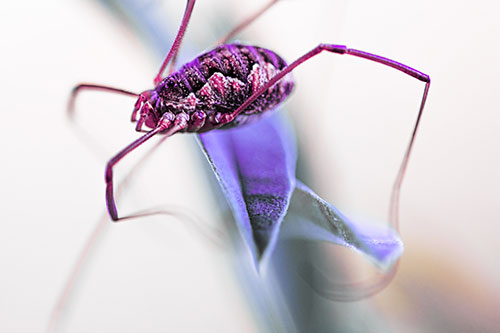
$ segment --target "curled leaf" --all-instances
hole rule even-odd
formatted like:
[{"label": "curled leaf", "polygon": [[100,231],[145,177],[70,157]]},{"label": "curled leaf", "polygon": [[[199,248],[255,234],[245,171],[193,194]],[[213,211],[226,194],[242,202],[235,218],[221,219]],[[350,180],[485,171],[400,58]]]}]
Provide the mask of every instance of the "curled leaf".
[{"label": "curled leaf", "polygon": [[248,245],[256,262],[260,262],[264,255],[272,252],[283,220],[282,233],[285,238],[298,238],[329,242],[349,247],[361,252],[374,262],[380,269],[387,269],[401,256],[404,246],[396,231],[385,226],[360,224],[350,220],[337,209],[322,199],[304,184],[295,180],[295,171],[296,151],[293,133],[281,116],[275,115],[251,125],[236,129],[221,131],[213,131],[199,136],[206,155],[216,175],[233,212],[241,234]]},{"label": "curled leaf", "polygon": [[367,256],[381,269],[388,269],[401,255],[405,247],[396,231],[386,226],[360,224],[350,220],[337,209],[322,199],[307,186],[298,181],[291,200],[290,208],[282,227],[282,237],[298,238],[329,242],[349,247],[361,252]]}]

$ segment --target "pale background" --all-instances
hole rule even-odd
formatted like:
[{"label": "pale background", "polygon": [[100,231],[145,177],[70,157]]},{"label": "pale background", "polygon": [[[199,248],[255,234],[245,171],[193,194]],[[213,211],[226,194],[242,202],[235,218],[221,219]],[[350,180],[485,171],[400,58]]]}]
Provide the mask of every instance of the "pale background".
[{"label": "pale background", "polygon": [[[500,7],[495,1],[421,1],[411,4],[394,1],[312,1],[284,0],[246,31],[239,39],[273,49],[290,62],[322,41],[343,44],[398,60],[430,75],[433,83],[402,193],[400,221],[406,248],[395,283],[369,302],[395,331],[493,331],[500,326],[500,267],[497,263],[500,197],[500,106],[499,95],[500,23],[497,18]],[[104,210],[104,166],[107,159],[137,136],[128,120],[134,100],[126,97],[98,94],[84,95],[78,105],[79,122],[100,145],[98,152],[84,142],[64,116],[65,105],[70,88],[80,81],[98,82],[137,91],[149,88],[161,60],[99,5],[91,1],[54,1],[2,2],[0,9],[2,119],[0,191],[0,332],[33,332],[45,330],[52,309],[77,256]],[[215,244],[184,220],[163,218],[114,225],[106,221],[105,230],[79,278],[60,326],[70,331],[156,331],[160,330],[257,331],[253,318],[232,268],[232,255],[222,236]],[[420,102],[423,84],[400,73],[366,61],[331,55],[322,55],[296,72],[297,90],[287,106],[297,125],[301,155],[309,164],[309,184],[332,203],[362,218],[385,219],[390,187]],[[208,187],[205,162],[198,157],[192,137],[173,138],[160,149],[126,191],[130,194],[118,203],[124,212],[166,202],[195,212],[201,224],[217,227],[220,216]],[[212,31],[225,29],[264,1],[199,0],[186,38],[199,50],[209,48],[218,37]],[[165,18],[174,30],[181,17],[184,1],[165,1]],[[141,156],[140,152],[117,168],[118,178]]]}]

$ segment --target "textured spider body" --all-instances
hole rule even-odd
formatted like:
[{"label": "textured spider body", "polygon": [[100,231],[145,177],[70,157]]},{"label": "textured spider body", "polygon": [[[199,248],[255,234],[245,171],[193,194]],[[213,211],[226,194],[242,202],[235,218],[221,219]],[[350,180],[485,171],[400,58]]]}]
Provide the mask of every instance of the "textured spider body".
[{"label": "textured spider body", "polygon": [[199,56],[162,80],[153,90],[146,91],[140,96],[134,112],[139,111],[143,120],[138,122],[139,131],[143,122],[147,127],[156,128],[159,120],[167,114],[173,119],[181,113],[186,114],[187,125],[182,131],[189,132],[204,132],[217,128],[229,128],[248,123],[258,119],[268,111],[275,109],[277,105],[283,102],[291,92],[294,85],[291,74],[288,74],[262,94],[230,122],[221,122],[224,116],[232,113],[239,106],[287,65],[285,61],[275,53],[269,50],[251,45],[231,44],[225,44]]}]

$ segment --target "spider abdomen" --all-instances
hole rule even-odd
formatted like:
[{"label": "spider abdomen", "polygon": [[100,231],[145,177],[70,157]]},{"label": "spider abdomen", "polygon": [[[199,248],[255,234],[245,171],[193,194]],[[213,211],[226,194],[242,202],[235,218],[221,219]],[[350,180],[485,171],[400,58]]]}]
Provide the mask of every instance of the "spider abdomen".
[{"label": "spider abdomen", "polygon": [[[269,50],[255,46],[236,44],[226,44],[202,54],[167,77],[157,86],[153,93],[152,103],[158,116],[168,111],[176,114],[180,112],[188,113],[192,119],[185,131],[191,132],[204,132],[218,127],[219,121],[224,114],[232,112],[254,93],[287,65],[285,61],[275,53]],[[292,90],[294,85],[291,75],[288,74],[265,92],[252,103],[230,123],[226,124],[222,128],[228,128],[250,122],[259,118],[268,111],[273,109],[285,100]],[[196,121],[196,115],[204,112],[206,119],[202,125]]]}]

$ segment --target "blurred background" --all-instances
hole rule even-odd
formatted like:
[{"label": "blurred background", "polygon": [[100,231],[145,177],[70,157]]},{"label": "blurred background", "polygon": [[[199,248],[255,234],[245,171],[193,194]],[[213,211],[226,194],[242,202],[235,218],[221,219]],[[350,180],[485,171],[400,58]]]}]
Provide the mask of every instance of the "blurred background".
[{"label": "blurred background", "polygon": [[[56,325],[59,332],[116,331],[253,331],[289,329],[263,323],[258,304],[250,295],[276,295],[259,287],[274,288],[270,277],[260,286],[244,248],[236,255],[223,222],[230,219],[214,189],[214,181],[192,135],[174,137],[157,150],[128,185],[118,204],[124,214],[163,203],[194,216],[159,217],[112,225],[105,214],[103,173],[106,161],[137,136],[128,120],[134,100],[123,96],[95,93],[82,94],[77,106],[77,126],[70,124],[64,112],[70,88],[82,81],[111,85],[134,91],[149,90],[162,59],[121,18],[99,1],[49,1],[3,2],[0,7],[2,110],[0,196],[0,332],[43,332],[46,328],[55,304],[80,253],[97,224],[102,230],[77,276]],[[391,285],[373,298],[353,303],[336,303],[310,292],[302,323],[295,326],[298,331],[325,331],[332,320],[341,331],[449,332],[498,331],[500,324],[500,267],[497,263],[500,197],[499,92],[500,24],[496,18],[500,6],[495,1],[453,1],[406,3],[395,1],[321,1],[283,0],[241,34],[239,40],[272,49],[290,62],[321,42],[346,45],[397,60],[432,76],[430,93],[402,191],[400,211],[401,234],[406,246],[396,278]],[[293,72],[298,86],[285,107],[295,123],[300,152],[299,177],[330,202],[353,217],[378,223],[386,220],[391,186],[415,119],[424,84],[396,71],[363,60],[324,54]],[[267,1],[198,0],[180,57],[182,62],[211,47],[219,37]],[[176,32],[185,5],[184,1],[144,1],[144,6],[157,6],[167,31]],[[117,178],[122,178],[145,153],[140,151],[117,167]],[[349,272],[348,251],[335,247],[329,255],[344,257],[341,268]]]}]

